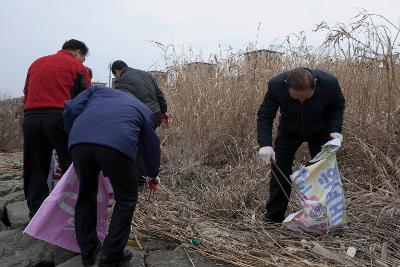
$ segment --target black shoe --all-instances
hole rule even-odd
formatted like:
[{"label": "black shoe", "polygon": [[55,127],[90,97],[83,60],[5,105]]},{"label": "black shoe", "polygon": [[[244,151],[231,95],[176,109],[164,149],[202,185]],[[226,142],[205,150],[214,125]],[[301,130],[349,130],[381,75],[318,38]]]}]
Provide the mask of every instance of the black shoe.
[{"label": "black shoe", "polygon": [[280,215],[281,214],[277,215],[277,214],[266,213],[264,221],[267,223],[282,223],[284,220],[285,219],[284,216]]},{"label": "black shoe", "polygon": [[101,244],[99,241],[98,243],[94,250],[89,255],[84,257],[82,254],[82,264],[85,266],[91,266],[95,264],[96,258],[99,253],[101,249]]},{"label": "black shoe", "polygon": [[132,259],[132,252],[128,250],[125,250],[123,254],[124,255],[122,255],[118,257],[111,257],[103,256],[103,254],[100,258],[99,267],[116,267],[121,266],[128,262]]},{"label": "black shoe", "polygon": [[265,217],[263,223],[270,226],[277,226],[277,225],[282,223],[278,221],[274,221],[270,219],[266,218]]}]

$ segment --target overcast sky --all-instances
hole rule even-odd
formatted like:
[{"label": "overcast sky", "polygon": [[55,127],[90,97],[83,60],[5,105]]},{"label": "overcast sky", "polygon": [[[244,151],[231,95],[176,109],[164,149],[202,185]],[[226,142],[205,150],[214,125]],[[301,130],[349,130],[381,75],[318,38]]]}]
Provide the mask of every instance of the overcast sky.
[{"label": "overcast sky", "polygon": [[250,0],[245,1],[211,0],[194,1],[188,0],[149,0],[145,1],[123,0],[12,0],[2,2],[0,9],[0,53],[1,57],[0,72],[0,95],[21,96],[27,69],[34,60],[42,56],[55,53],[60,49],[65,40],[73,38],[84,41],[89,47],[90,55],[84,64],[92,68],[94,73],[93,81],[108,82],[108,63],[117,59],[122,59],[130,66],[146,70],[164,69],[161,50],[152,41],[184,47],[192,47],[196,52],[201,51],[204,55],[231,47],[235,51],[246,48],[249,43],[255,43],[258,35],[257,48],[267,48],[282,41],[289,33],[308,32],[310,42],[318,43],[321,38],[310,32],[321,20],[331,23],[348,21],[357,14],[357,8],[363,8],[370,12],[382,15],[397,23],[399,19],[400,0],[309,0],[305,1],[291,0],[282,1]]}]

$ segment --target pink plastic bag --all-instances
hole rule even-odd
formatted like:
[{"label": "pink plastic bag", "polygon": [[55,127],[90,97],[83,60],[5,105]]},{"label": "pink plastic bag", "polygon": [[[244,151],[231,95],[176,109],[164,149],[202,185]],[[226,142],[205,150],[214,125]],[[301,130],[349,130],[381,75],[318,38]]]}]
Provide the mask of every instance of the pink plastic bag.
[{"label": "pink plastic bag", "polygon": [[58,161],[58,157],[56,152],[53,148],[52,155],[50,165],[48,178],[47,182],[49,187],[49,192],[51,192],[60,180],[62,176],[62,171]]},{"label": "pink plastic bag", "polygon": [[[79,181],[72,164],[67,171],[41,206],[24,231],[24,233],[53,244],[75,252],[81,252],[76,240],[74,222],[74,216],[75,206],[79,190]],[[97,199],[97,227],[96,227],[98,238],[103,241],[107,232],[107,212],[108,202],[113,193],[109,180],[100,173],[99,178],[99,185]]]}]

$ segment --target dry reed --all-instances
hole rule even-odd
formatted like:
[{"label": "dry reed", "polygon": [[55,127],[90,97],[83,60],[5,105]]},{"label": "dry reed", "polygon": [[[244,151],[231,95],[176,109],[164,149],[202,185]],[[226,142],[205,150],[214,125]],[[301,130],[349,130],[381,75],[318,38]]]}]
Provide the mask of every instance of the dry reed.
[{"label": "dry reed", "polygon": [[[400,264],[400,226],[398,218],[400,214],[399,188],[400,184],[399,166],[400,162],[397,132],[399,122],[396,108],[400,95],[398,82],[399,78],[399,63],[395,49],[399,28],[380,16],[361,11],[350,25],[329,25],[322,23],[316,30],[327,30],[327,39],[319,49],[310,49],[300,37],[300,44],[289,43],[281,48],[285,55],[257,55],[249,58],[244,52],[222,56],[217,54],[209,59],[211,64],[186,64],[195,62],[198,57],[177,56],[172,47],[163,47],[169,68],[169,78],[163,85],[169,100],[173,121],[171,125],[160,130],[162,142],[162,187],[156,198],[150,202],[143,196],[134,219],[137,227],[162,237],[177,241],[188,247],[187,239],[194,236],[199,237],[203,242],[199,248],[194,248],[203,255],[239,266],[339,266],[347,265],[364,266],[396,266]],[[337,154],[344,186],[347,205],[348,226],[342,231],[333,231],[321,236],[297,233],[262,223],[262,214],[267,196],[269,169],[256,161],[254,156],[257,150],[255,130],[256,113],[265,93],[266,81],[283,70],[290,69],[296,66],[306,66],[323,69],[335,74],[339,79],[347,104],[344,126],[345,144]],[[303,147],[298,153],[296,166],[309,159]],[[355,259],[346,258],[345,253],[349,246],[357,247]],[[319,245],[336,254],[338,258],[334,259],[321,252]]]},{"label": "dry reed", "polygon": [[[398,41],[399,27],[383,17],[361,11],[351,24],[328,25],[322,22],[315,30],[328,32],[323,46],[313,49],[307,45],[305,36],[293,35],[279,49],[285,54],[247,54],[243,51],[235,54],[227,53],[214,55],[207,61],[213,64],[187,64],[199,61],[199,57],[191,54],[177,55],[173,46],[162,47],[168,71],[168,79],[161,82],[169,101],[169,110],[172,116],[172,124],[159,130],[162,142],[162,185],[154,200],[148,201],[146,194],[142,195],[135,215],[134,224],[136,228],[180,243],[208,257],[240,266],[398,266],[400,262],[400,204],[399,189],[400,183],[399,110],[395,107],[400,99]],[[256,112],[266,91],[266,80],[283,71],[298,66],[305,66],[327,70],[338,77],[346,100],[344,131],[345,143],[337,155],[343,181],[347,206],[348,226],[341,231],[335,230],[321,236],[302,233],[295,233],[277,226],[264,224],[262,220],[269,179],[269,168],[257,162],[255,156],[257,149],[255,129]],[[0,149],[9,150],[8,144],[16,145],[13,134],[7,132],[18,128],[15,116],[6,127],[1,116]],[[296,167],[309,158],[303,146],[297,154]],[[195,248],[186,242],[191,236],[202,239],[202,246]],[[357,252],[354,259],[344,256],[349,246],[357,247]],[[14,116],[12,110],[2,108],[5,119]],[[295,203],[291,211],[298,207]]]},{"label": "dry reed", "polygon": [[11,151],[19,149],[22,143],[21,125],[22,119],[22,106],[21,99],[18,98],[10,99],[6,96],[0,96],[0,152]]}]

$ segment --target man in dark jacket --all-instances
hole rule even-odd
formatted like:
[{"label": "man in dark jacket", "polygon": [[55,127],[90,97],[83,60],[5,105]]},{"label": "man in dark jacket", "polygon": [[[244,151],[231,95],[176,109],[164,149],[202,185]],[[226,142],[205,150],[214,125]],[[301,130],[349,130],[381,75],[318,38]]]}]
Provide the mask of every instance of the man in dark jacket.
[{"label": "man in dark jacket", "polygon": [[30,218],[34,215],[44,200],[49,195],[47,180],[52,152],[54,148],[57,153],[60,165],[62,171],[65,172],[71,163],[71,159],[68,153],[67,146],[68,138],[65,132],[62,113],[64,108],[64,101],[70,99],[71,96],[83,90],[91,83],[87,68],[82,64],[88,52],[87,46],[83,42],[72,39],[65,42],[61,50],[54,54],[37,59],[29,68],[24,89],[24,117],[22,126],[24,141],[24,166],[23,170],[25,195],[30,213]]},{"label": "man in dark jacket", "polygon": [[128,67],[126,63],[120,60],[116,60],[118,61],[113,62],[111,68],[112,72],[116,78],[115,83],[115,87],[121,84],[127,84],[132,86],[135,90],[135,96],[141,101],[152,111],[153,115],[153,123],[156,128],[161,124],[163,114],[166,114],[167,110],[167,104],[164,95],[154,78],[147,72],[140,70]]},{"label": "man in dark jacket", "polygon": [[[152,76],[147,72],[129,67],[124,61],[118,60],[112,63],[111,70],[116,78],[114,86],[116,88],[127,89],[125,85],[129,85],[134,95],[148,107],[152,112],[152,119],[154,127],[156,128],[161,125],[162,117],[168,117],[167,112],[167,104],[163,93]],[[143,149],[139,148],[137,159],[139,182],[141,188],[145,183],[145,177],[147,176],[145,163],[143,160]]]},{"label": "man in dark jacket", "polygon": [[[331,138],[343,138],[341,134],[345,101],[336,78],[330,74],[320,70],[310,70],[306,68],[296,68],[291,71],[282,73],[269,81],[268,90],[257,114],[257,140],[260,146],[259,155],[260,159],[268,165],[272,160],[272,172],[270,182],[270,193],[266,208],[266,221],[281,223],[284,219],[291,191],[291,182],[286,180],[292,173],[292,166],[295,153],[303,142],[307,142],[311,156],[314,157],[320,150],[322,145]],[[272,149],[272,125],[279,107],[280,117],[277,138]],[[279,170],[283,171],[284,177]]]},{"label": "man in dark jacket", "polygon": [[132,255],[129,251],[124,251],[129,236],[131,223],[138,196],[138,186],[136,160],[138,146],[144,147],[144,158],[149,176],[155,178],[159,174],[160,156],[160,142],[154,130],[151,119],[151,112],[146,106],[127,91],[108,88],[90,87],[72,100],[66,102],[64,114],[65,128],[70,131],[69,140],[69,148],[76,173],[80,180],[80,187],[75,209],[75,226],[76,236],[81,252],[83,264],[86,266],[93,265],[100,246],[96,231],[96,202],[98,183],[98,175],[101,170],[110,180],[113,189],[116,202],[108,232],[103,244],[99,266],[119,266],[129,261]]}]

